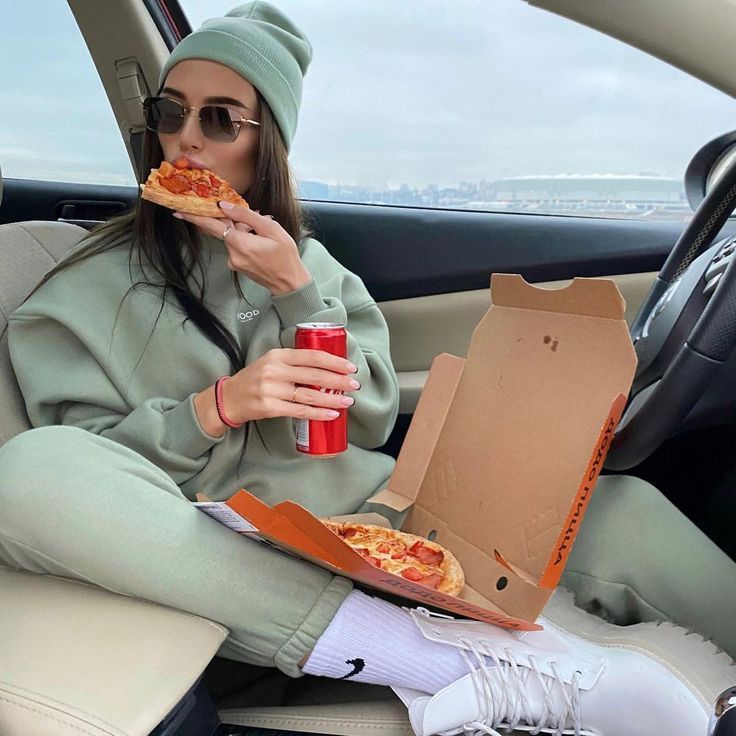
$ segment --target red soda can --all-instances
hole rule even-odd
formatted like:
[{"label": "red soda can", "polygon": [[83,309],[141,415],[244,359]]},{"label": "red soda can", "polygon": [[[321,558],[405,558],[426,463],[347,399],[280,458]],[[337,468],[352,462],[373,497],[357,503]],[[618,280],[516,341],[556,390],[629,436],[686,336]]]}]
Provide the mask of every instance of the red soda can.
[{"label": "red soda can", "polygon": [[[347,408],[339,409],[340,415],[335,420],[321,421],[298,419],[296,423],[296,449],[300,452],[319,458],[330,458],[347,449]],[[299,323],[296,330],[295,347],[299,349],[321,350],[347,359],[347,334],[343,323]],[[307,385],[308,388],[327,393],[343,394],[344,392],[332,389],[327,389],[317,386]]]}]

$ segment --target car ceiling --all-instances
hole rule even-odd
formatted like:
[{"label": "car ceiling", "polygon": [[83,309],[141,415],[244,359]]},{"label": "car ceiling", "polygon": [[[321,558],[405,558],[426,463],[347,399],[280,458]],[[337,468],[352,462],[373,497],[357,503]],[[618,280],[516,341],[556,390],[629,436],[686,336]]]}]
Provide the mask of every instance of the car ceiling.
[{"label": "car ceiling", "polygon": [[736,26],[736,4],[731,0],[609,0],[527,0],[529,4],[571,19],[609,35],[663,60],[731,96],[736,98],[736,48],[733,37],[733,30]]}]

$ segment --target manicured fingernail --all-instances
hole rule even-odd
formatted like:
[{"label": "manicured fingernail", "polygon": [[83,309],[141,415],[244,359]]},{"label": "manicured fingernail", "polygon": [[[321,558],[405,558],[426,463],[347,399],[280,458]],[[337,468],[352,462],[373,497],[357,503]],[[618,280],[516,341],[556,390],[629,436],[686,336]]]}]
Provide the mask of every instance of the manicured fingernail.
[{"label": "manicured fingernail", "polygon": [[227,210],[232,209],[236,206],[232,203],[224,200],[218,203],[221,208]]},{"label": "manicured fingernail", "polygon": [[184,217],[181,213],[177,212],[174,212],[173,215],[174,218],[180,219],[184,219]]},{"label": "manicured fingernail", "polygon": [[340,416],[340,412],[338,411],[332,410],[328,410],[327,414],[328,414],[329,417],[334,419]]},{"label": "manicured fingernail", "polygon": [[358,371],[358,367],[353,364],[349,362],[346,365],[348,372],[355,373]]},{"label": "manicured fingernail", "polygon": [[357,380],[351,379],[348,384],[350,388],[350,389],[355,390],[360,389],[361,385]]},{"label": "manicured fingernail", "polygon": [[350,406],[354,404],[354,400],[352,397],[344,396],[341,401],[346,406]]}]

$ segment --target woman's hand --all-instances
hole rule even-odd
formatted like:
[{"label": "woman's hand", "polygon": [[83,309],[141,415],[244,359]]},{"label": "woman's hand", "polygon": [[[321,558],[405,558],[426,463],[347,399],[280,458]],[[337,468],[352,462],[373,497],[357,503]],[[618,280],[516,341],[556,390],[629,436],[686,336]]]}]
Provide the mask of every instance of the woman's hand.
[{"label": "woman's hand", "polygon": [[281,226],[269,216],[260,214],[248,208],[221,201],[219,205],[228,218],[208,218],[177,212],[175,216],[193,224],[208,235],[222,239],[228,252],[228,265],[231,270],[244,274],[276,295],[287,293],[303,286],[311,280],[311,276],[302,262],[295,242]]},{"label": "woman's hand", "polygon": [[[222,384],[224,412],[228,419],[238,424],[266,418],[283,417],[327,421],[337,418],[338,410],[345,409],[355,401],[342,393],[358,390],[361,386],[351,375],[357,368],[345,359],[323,351],[302,349],[272,349]],[[228,428],[219,420],[214,399],[214,386],[195,396],[195,407],[199,421],[205,431],[213,436],[221,436]],[[307,389],[306,384],[320,386],[323,390]]]}]

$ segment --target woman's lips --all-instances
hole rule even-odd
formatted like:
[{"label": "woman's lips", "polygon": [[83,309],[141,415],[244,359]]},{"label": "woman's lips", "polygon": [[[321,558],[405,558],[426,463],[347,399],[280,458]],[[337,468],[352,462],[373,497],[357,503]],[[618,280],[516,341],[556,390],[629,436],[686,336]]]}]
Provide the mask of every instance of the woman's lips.
[{"label": "woman's lips", "polygon": [[196,169],[206,169],[208,168],[206,164],[198,159],[195,158],[188,155],[180,155],[175,158],[171,163],[175,166],[181,162],[185,163],[187,168]]}]

